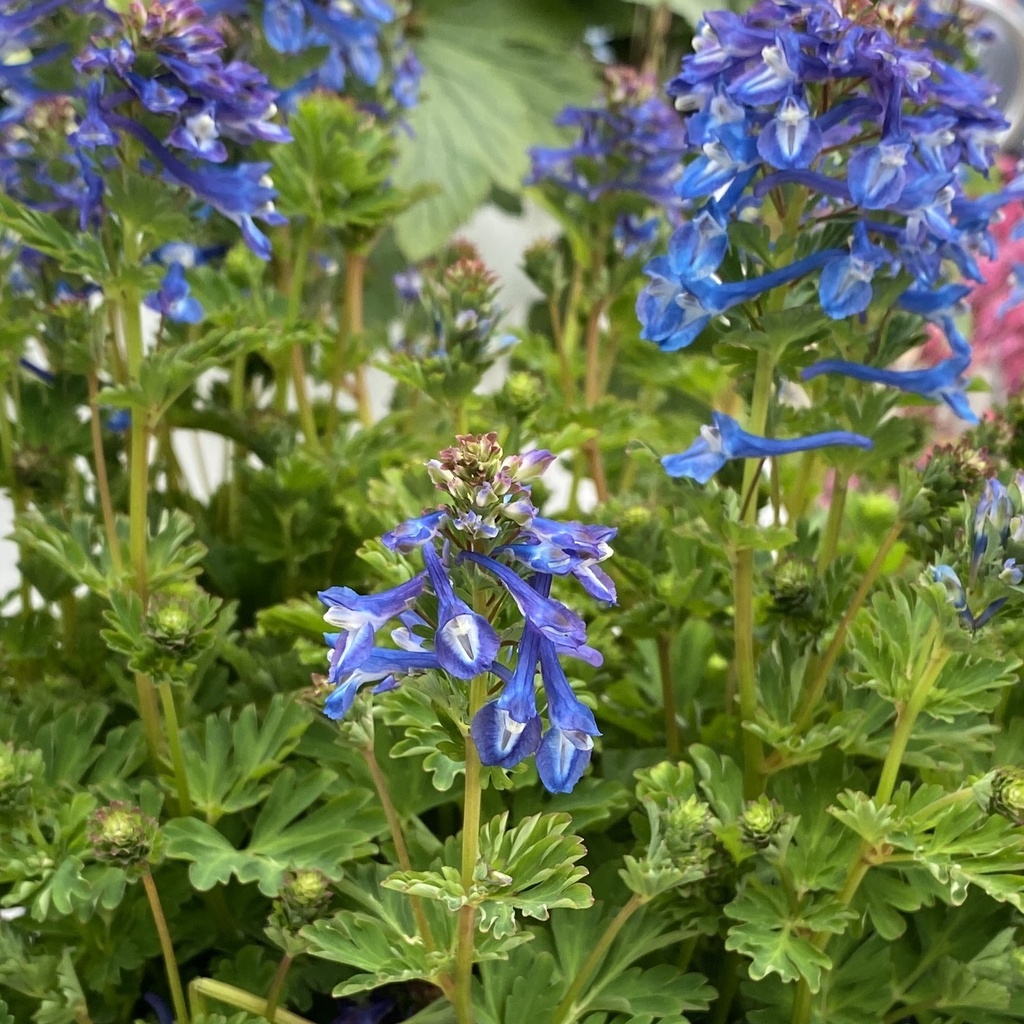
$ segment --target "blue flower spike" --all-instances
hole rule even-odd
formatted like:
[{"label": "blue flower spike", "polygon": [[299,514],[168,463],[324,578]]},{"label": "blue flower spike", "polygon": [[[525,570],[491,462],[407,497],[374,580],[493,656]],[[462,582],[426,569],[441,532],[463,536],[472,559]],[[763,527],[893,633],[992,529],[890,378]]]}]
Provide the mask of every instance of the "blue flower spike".
[{"label": "blue flower spike", "polygon": [[[609,604],[615,601],[615,585],[599,565],[611,555],[615,528],[573,521],[561,522],[540,516],[530,499],[530,485],[554,462],[554,455],[544,449],[505,457],[494,434],[458,436],[456,444],[425,465],[432,481],[448,499],[442,506],[399,524],[383,537],[386,547],[407,556],[419,551],[425,570],[403,584],[375,595],[362,595],[347,587],[332,587],[319,593],[331,631],[324,634],[329,662],[327,682],[332,688],[323,708],[328,717],[339,720],[348,714],[363,687],[372,684],[373,694],[384,694],[423,672],[442,673],[452,687],[488,674],[502,682],[500,693],[475,712],[468,732],[483,764],[509,770],[535,754],[541,782],[553,793],[569,792],[587,770],[598,729],[593,713],[575,696],[558,659],[564,654],[598,667],[603,656],[587,644],[586,626],[580,615],[550,595],[555,576],[574,576],[588,594]],[[468,604],[459,591],[482,572],[513,600],[489,602],[509,623],[501,623],[506,640],[504,645],[495,624]],[[536,688],[538,668],[547,702],[546,714],[539,713]],[[388,622],[392,647],[378,646],[378,635]]]}]

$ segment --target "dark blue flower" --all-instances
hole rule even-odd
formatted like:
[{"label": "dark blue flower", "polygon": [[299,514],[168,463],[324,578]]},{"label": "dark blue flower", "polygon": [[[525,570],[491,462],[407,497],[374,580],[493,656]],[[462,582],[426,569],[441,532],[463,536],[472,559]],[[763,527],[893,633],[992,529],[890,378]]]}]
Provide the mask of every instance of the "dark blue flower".
[{"label": "dark blue flower", "polygon": [[[441,668],[437,656],[432,652],[406,651],[374,647],[367,652],[360,662],[335,680],[335,686],[325,703],[324,712],[328,717],[336,720],[344,717],[350,709],[361,687],[369,683],[377,683],[376,691],[392,688],[392,683],[406,676]],[[328,644],[334,646],[344,634],[325,634]]]},{"label": "dark blue flower", "polygon": [[744,431],[733,418],[716,411],[713,415],[713,426],[701,426],[700,437],[685,452],[664,456],[660,462],[671,477],[686,477],[704,485],[728,460],[740,458],[765,458],[834,446],[851,446],[870,449],[873,445],[869,438],[844,431],[833,431],[787,440],[760,437]]},{"label": "dark blue flower", "polygon": [[819,298],[823,309],[832,319],[842,319],[867,310],[873,296],[871,282],[876,271],[881,267],[891,263],[891,258],[885,249],[872,243],[868,237],[867,228],[863,221],[859,221],[856,226],[850,252],[834,260],[823,268],[819,283]]}]

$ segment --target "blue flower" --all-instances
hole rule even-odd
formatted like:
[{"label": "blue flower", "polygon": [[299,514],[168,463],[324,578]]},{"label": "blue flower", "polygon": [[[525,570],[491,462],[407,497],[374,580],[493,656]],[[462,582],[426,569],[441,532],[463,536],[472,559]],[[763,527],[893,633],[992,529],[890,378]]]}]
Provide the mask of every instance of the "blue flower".
[{"label": "blue flower", "polygon": [[[360,688],[368,683],[376,683],[375,692],[391,689],[396,681],[406,676],[441,668],[437,657],[433,652],[405,651],[374,647],[365,652],[358,664],[354,665],[344,674],[335,673],[334,688],[325,703],[324,712],[328,717],[337,720],[343,718],[351,708]],[[325,634],[325,638],[332,647],[344,638],[344,634]]]},{"label": "blue flower", "polygon": [[231,167],[212,166],[201,169],[193,169],[173,155],[146,129],[118,115],[109,115],[108,122],[113,126],[124,130],[140,140],[173,180],[191,190],[193,194],[239,226],[246,244],[261,259],[268,260],[271,254],[270,242],[255,225],[254,218],[258,218],[271,225],[285,224],[287,219],[275,211],[273,201],[277,194],[267,173],[271,165],[266,163],[244,163]]},{"label": "blue flower", "polygon": [[173,322],[188,323],[199,323],[204,315],[201,304],[192,296],[182,266],[177,263],[172,263],[165,275],[158,292],[147,295],[144,300],[144,304]]},{"label": "blue flower", "polygon": [[540,640],[540,661],[543,686],[548,703],[547,715],[551,726],[543,736],[536,754],[538,773],[546,789],[553,793],[570,793],[583,774],[591,758],[594,737],[600,735],[592,712],[576,698],[558,659],[555,648],[551,643]]},{"label": "blue flower", "polygon": [[961,419],[976,424],[980,421],[971,408],[964,389],[966,383],[963,375],[971,361],[970,349],[956,340],[960,337],[949,318],[944,318],[943,322],[955,353],[927,370],[886,370],[843,360],[823,360],[801,371],[801,378],[806,381],[823,374],[837,374],[868,382],[886,385],[933,400],[943,400]]},{"label": "blue flower", "polygon": [[841,319],[865,311],[869,306],[873,296],[871,282],[877,269],[893,262],[884,248],[872,244],[867,233],[867,226],[860,220],[855,227],[851,251],[831,262],[823,268],[819,282],[819,297],[823,310],[833,319]]},{"label": "blue flower", "polygon": [[612,550],[608,542],[615,537],[616,529],[597,525],[589,525],[571,521],[560,522],[537,516],[529,523],[512,544],[500,549],[537,572],[550,575],[573,575],[591,596],[608,603],[616,603],[616,593],[613,581],[597,564],[611,556]]},{"label": "blue flower", "polygon": [[347,587],[332,587],[318,593],[318,598],[328,609],[324,616],[328,623],[348,632],[356,631],[365,624],[370,624],[375,631],[381,628],[387,621],[412,608],[423,592],[427,578],[426,573],[420,573],[401,585],[378,594],[362,595]]},{"label": "blue flower", "polygon": [[455,595],[452,584],[432,544],[426,544],[422,550],[427,571],[438,602],[438,625],[434,643],[436,655],[442,668],[457,679],[470,679],[489,668],[499,650],[500,640],[490,623]]},{"label": "blue flower", "polygon": [[483,764],[510,769],[537,750],[541,740],[542,724],[537,712],[534,682],[540,653],[541,635],[527,623],[518,648],[515,671],[507,680],[499,698],[484,705],[474,717],[471,727],[472,736]]},{"label": "blue flower", "polygon": [[447,509],[438,509],[402,523],[381,537],[383,545],[394,551],[407,553],[426,544],[435,538],[449,518]]},{"label": "blue flower", "polygon": [[501,582],[529,623],[560,652],[577,658],[595,666],[601,665],[603,659],[599,652],[586,645],[586,630],[583,620],[574,612],[549,596],[551,575],[540,574],[535,587],[529,584],[510,568],[487,556],[467,551],[459,557],[476,563]]},{"label": "blue flower", "polygon": [[907,182],[906,170],[910,145],[908,141],[892,140],[859,151],[850,158],[848,170],[848,180],[851,196],[856,203],[866,209],[883,209],[896,203],[899,199]]},{"label": "blue flower", "polygon": [[785,97],[772,119],[758,135],[757,148],[759,154],[766,163],[778,169],[809,168],[822,149],[823,139],[821,131],[812,117],[805,101],[791,94]]},{"label": "blue flower", "polygon": [[844,431],[834,431],[786,440],[764,438],[745,432],[733,418],[716,411],[713,415],[713,426],[701,426],[701,436],[685,452],[665,456],[660,460],[669,476],[690,478],[704,485],[730,460],[740,458],[755,458],[760,459],[832,446],[851,446],[867,449],[873,447],[871,439]]}]

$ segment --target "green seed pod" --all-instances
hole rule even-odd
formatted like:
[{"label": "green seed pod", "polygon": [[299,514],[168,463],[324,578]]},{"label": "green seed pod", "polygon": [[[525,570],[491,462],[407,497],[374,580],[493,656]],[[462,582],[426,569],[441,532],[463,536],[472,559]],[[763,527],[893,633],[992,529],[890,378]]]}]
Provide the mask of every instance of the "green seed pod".
[{"label": "green seed pod", "polygon": [[740,818],[740,826],[744,839],[756,848],[763,849],[780,830],[788,817],[779,804],[762,794],[757,800],[748,804]]},{"label": "green seed pod", "polygon": [[997,769],[992,778],[990,812],[1000,814],[1019,826],[1024,825],[1024,767],[1012,766],[1005,766]]}]

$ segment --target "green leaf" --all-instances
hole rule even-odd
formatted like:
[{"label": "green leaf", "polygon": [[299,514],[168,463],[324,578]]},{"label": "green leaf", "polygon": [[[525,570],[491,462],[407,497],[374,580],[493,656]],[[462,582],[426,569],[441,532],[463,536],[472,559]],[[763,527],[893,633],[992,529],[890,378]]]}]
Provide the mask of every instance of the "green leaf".
[{"label": "green leaf", "polygon": [[469,3],[423,5],[422,16],[425,30],[416,53],[425,66],[424,99],[409,116],[412,137],[403,150],[394,178],[399,188],[410,189],[422,183],[441,185],[441,190],[402,214],[395,223],[398,244],[410,259],[420,259],[440,247],[486,198],[493,185],[516,192],[528,167],[527,149],[552,137],[551,119],[565,104],[588,99],[597,88],[584,60],[572,52],[570,38],[563,36],[546,20],[516,1],[477,0]]},{"label": "green leaf", "polygon": [[336,777],[333,773],[316,769],[300,778],[293,768],[280,771],[254,825],[248,844],[239,850],[216,828],[195,818],[176,818],[165,826],[167,856],[191,862],[188,875],[197,890],[206,891],[235,877],[242,883],[256,882],[266,896],[278,894],[286,870],[300,868],[316,868],[335,878],[344,863],[371,855],[377,849],[370,839],[387,827],[371,793],[348,788],[344,794],[330,799],[301,820],[295,820],[321,797]]},{"label": "green leaf", "polygon": [[455,843],[449,843],[446,852],[447,863],[439,871],[417,872],[397,872],[382,882],[386,888],[440,901],[452,912],[467,904],[480,908],[479,925],[482,931],[493,931],[495,938],[502,939],[517,933],[516,913],[539,920],[547,920],[550,910],[556,908],[586,909],[593,901],[590,889],[580,881],[588,872],[576,864],[586,852],[579,837],[566,834],[573,821],[568,814],[536,814],[525,819],[512,829],[507,829],[508,812],[486,823],[481,830],[479,859],[471,891],[465,892],[457,866]]},{"label": "green leaf", "polygon": [[10,197],[0,193],[0,225],[17,234],[25,245],[55,259],[65,272],[102,282],[110,276],[110,269],[101,243],[96,236],[89,234],[73,234],[64,229],[54,217],[43,212],[25,207]]},{"label": "green leaf", "polygon": [[262,782],[278,769],[286,758],[297,746],[312,720],[312,714],[306,707],[279,693],[274,697],[260,723],[255,705],[244,707],[233,722],[230,708],[206,718],[201,736],[191,732],[184,737],[183,749],[187,778],[193,801],[212,825],[222,816],[257,804],[265,795],[269,787]]},{"label": "green leaf", "polygon": [[812,992],[819,992],[823,970],[831,970],[832,960],[807,937],[813,933],[840,934],[857,915],[835,899],[806,896],[795,906],[791,906],[783,889],[750,876],[737,897],[725,909],[726,915],[740,923],[730,926],[725,945],[727,949],[737,951],[751,959],[749,974],[757,982],[774,972],[786,982],[805,980]]}]

